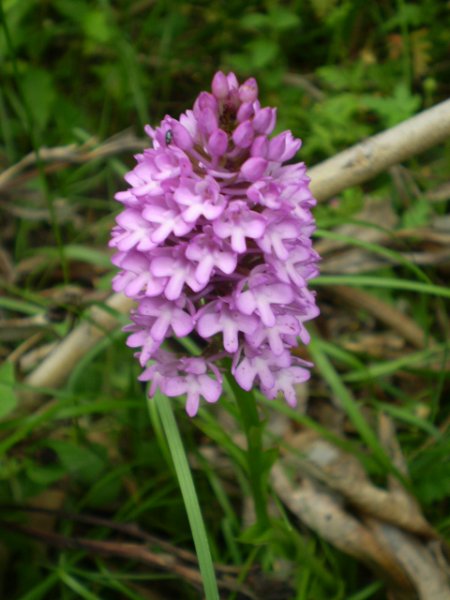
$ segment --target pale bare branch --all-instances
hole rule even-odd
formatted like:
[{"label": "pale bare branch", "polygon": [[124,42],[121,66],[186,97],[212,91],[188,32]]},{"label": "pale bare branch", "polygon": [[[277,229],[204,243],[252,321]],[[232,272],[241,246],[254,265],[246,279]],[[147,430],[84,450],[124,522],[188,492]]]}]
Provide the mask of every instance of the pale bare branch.
[{"label": "pale bare branch", "polygon": [[447,100],[377,135],[367,139],[327,160],[312,168],[309,172],[311,179],[311,188],[315,197],[320,201],[326,200],[347,188],[367,181],[391,166],[402,162],[438,144],[442,143],[450,137],[450,100]]}]

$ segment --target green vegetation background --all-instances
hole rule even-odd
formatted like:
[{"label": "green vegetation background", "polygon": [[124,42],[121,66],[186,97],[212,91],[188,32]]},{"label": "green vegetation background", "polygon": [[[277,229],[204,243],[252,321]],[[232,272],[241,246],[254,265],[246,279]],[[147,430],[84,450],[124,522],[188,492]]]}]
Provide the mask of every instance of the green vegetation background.
[{"label": "green vegetation background", "polygon": [[[389,127],[448,97],[450,90],[448,2],[438,0],[369,2],[365,0],[210,1],[2,0],[0,36],[0,166],[6,169],[37,148],[87,144],[90,148],[127,130],[142,138],[144,124],[155,124],[167,113],[175,116],[190,107],[199,91],[208,87],[215,70],[234,70],[240,78],[257,77],[263,103],[278,107],[278,130],[290,129],[305,141],[300,157],[311,165],[368,136]],[[15,416],[22,373],[5,361],[0,368],[0,418],[0,504],[20,504],[51,489],[64,490],[64,507],[74,512],[96,512],[115,520],[133,522],[177,546],[193,550],[186,516],[155,410],[148,412],[144,392],[136,380],[138,368],[119,331],[78,364],[64,388],[49,395],[58,402],[42,413]],[[112,274],[106,246],[115,211],[114,192],[123,187],[122,174],[134,163],[130,152],[118,153],[48,171],[39,166],[0,191],[1,249],[10,262],[14,275],[2,273],[0,315],[4,321],[41,315],[47,319],[41,341],[50,342],[64,337],[77,322],[84,307],[108,291]],[[222,432],[212,410],[189,422],[179,405],[178,419],[186,445],[200,467],[195,474],[215,560],[247,570],[255,563],[267,574],[286,566],[288,591],[273,598],[342,599],[386,598],[382,580],[286,515],[284,523],[260,546],[242,542],[241,497],[248,491],[233,442]],[[443,535],[448,534],[450,522],[443,506],[450,492],[445,371],[432,368],[426,347],[421,361],[373,357],[341,348],[341,339],[329,338],[324,324],[319,329],[326,343],[321,347],[358,400],[376,414],[383,407],[395,420],[412,477],[412,489],[428,517]],[[19,533],[0,533],[0,589],[8,599],[198,598],[200,593],[172,574],[143,569],[131,561],[113,562],[72,550],[47,551]],[[330,229],[353,218],[365,205],[367,195],[389,198],[400,228],[423,228],[444,217],[448,195],[432,205],[425,195],[445,182],[450,156],[448,144],[408,163],[406,190],[396,187],[394,175],[384,174],[363,188],[348,190],[339,199],[317,208],[318,226]],[[374,294],[408,313],[424,332],[442,344],[446,338],[443,302],[426,293],[379,289]],[[210,439],[230,457],[237,473],[233,483],[223,481],[195,448]],[[408,265],[382,268],[374,276],[428,281],[444,287],[446,271],[432,264],[413,277]],[[0,359],[5,359],[25,339],[20,334],[0,337]],[[360,450],[376,460],[376,449],[357,427],[353,434]],[[316,372],[312,396],[326,397],[321,381],[333,382],[327,369]],[[367,462],[366,469],[382,485],[389,468]],[[420,379],[414,390],[396,377],[405,369]],[[90,534],[101,539],[115,539],[106,527],[96,527]],[[65,521],[57,530],[67,536],[74,534],[75,524]],[[324,321],[334,307],[324,293]],[[14,511],[2,510],[2,518],[22,521]],[[368,363],[379,367],[376,377],[363,369]],[[361,306],[357,328],[368,326]]]}]

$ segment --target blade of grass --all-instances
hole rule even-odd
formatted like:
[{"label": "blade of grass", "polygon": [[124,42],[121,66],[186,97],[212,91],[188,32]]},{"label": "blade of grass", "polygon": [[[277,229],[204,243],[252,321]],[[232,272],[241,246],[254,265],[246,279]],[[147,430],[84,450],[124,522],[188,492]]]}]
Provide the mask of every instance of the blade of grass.
[{"label": "blade of grass", "polygon": [[437,439],[441,438],[442,435],[438,428],[437,428],[428,421],[423,419],[409,411],[405,408],[382,402],[376,402],[375,405],[379,410],[384,412],[396,419],[412,426],[421,429]]},{"label": "blade of grass", "polygon": [[205,595],[207,600],[219,600],[219,596],[215,572],[210,550],[206,531],[200,508],[200,506],[185,451],[169,399],[158,392],[153,400],[157,405],[179,483],[192,533],[200,570],[202,577]]},{"label": "blade of grass", "polygon": [[98,597],[92,593],[76,579],[70,575],[66,572],[59,570],[57,572],[62,582],[68,587],[76,594],[86,600],[98,600]]},{"label": "blade of grass", "polygon": [[413,272],[418,278],[427,283],[431,283],[426,274],[415,264],[410,259],[406,258],[400,253],[380,245],[362,240],[357,238],[341,234],[331,231],[327,231],[319,228],[315,233],[315,237],[343,242],[349,245],[364,249],[378,255],[386,258],[395,263],[399,263]]},{"label": "blade of grass", "polygon": [[[67,260],[70,260],[83,262],[107,269],[111,268],[111,262],[110,257],[106,250],[104,251],[76,244],[67,244],[65,247],[65,255]],[[42,247],[40,248],[34,249],[34,254],[42,255],[46,257],[50,260],[59,260],[59,253],[57,248],[51,247]]]},{"label": "blade of grass", "polygon": [[396,472],[395,468],[392,464],[378,440],[375,434],[365,419],[356,401],[351,393],[343,383],[340,377],[328,359],[321,344],[321,340],[314,336],[311,340],[309,350],[314,363],[329,386],[341,404],[342,407],[365,443],[371,450],[374,456],[380,464],[391,472]]},{"label": "blade of grass", "polygon": [[357,370],[362,370],[365,368],[365,364],[350,352],[329,341],[321,340],[322,349],[323,348],[327,355],[347,366],[352,367]]},{"label": "blade of grass", "polygon": [[[358,450],[355,444],[350,441],[339,436],[306,415],[298,411],[298,409],[292,408],[283,400],[272,400],[265,397],[261,394],[257,394],[258,402],[265,406],[271,410],[275,410],[285,415],[293,421],[306,428],[316,432],[325,439],[343,450],[354,454],[358,454]],[[359,453],[361,459],[363,453]]]},{"label": "blade of grass", "polygon": [[343,285],[361,287],[366,286],[410,291],[444,297],[450,298],[450,288],[446,288],[441,286],[419,282],[408,280],[392,278],[372,276],[346,275],[322,275],[311,281],[311,287],[320,286]]},{"label": "blade of grass", "polygon": [[57,585],[59,579],[56,573],[51,573],[47,578],[42,581],[37,585],[29,592],[19,598],[18,600],[40,600],[45,597],[49,598],[48,597],[47,593],[54,587]]},{"label": "blade of grass", "polygon": [[367,586],[363,589],[349,597],[347,600],[366,600],[371,597],[382,588],[384,584],[380,581],[375,581]]},{"label": "blade of grass", "polygon": [[394,373],[401,369],[411,366],[415,363],[428,361],[432,358],[436,359],[439,354],[445,352],[446,348],[446,344],[440,344],[426,350],[410,353],[398,359],[388,361],[384,361],[375,365],[367,367],[363,370],[353,371],[344,375],[342,379],[347,382],[357,382],[371,380],[375,380],[383,376],[386,376]]},{"label": "blade of grass", "polygon": [[22,419],[21,426],[16,429],[13,434],[0,442],[0,457],[13,446],[28,436],[33,429],[51,419],[59,409],[58,405],[53,405],[47,410],[41,414],[38,413]]},{"label": "blade of grass", "polygon": [[42,313],[42,308],[28,302],[25,302],[16,298],[0,297],[0,308],[22,313],[30,315],[34,315]]}]

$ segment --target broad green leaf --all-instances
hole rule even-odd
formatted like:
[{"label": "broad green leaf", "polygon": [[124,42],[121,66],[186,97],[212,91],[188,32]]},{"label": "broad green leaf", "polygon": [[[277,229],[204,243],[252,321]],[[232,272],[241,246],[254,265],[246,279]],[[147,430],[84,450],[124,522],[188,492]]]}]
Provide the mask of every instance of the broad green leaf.
[{"label": "broad green leaf", "polygon": [[54,87],[53,80],[50,73],[42,69],[36,68],[29,68],[23,75],[21,84],[26,103],[33,119],[34,124],[39,130],[43,130],[49,121],[56,98],[56,92]]},{"label": "broad green leaf", "polygon": [[58,456],[60,462],[74,477],[87,482],[94,482],[99,476],[105,466],[105,461],[99,455],[89,448],[85,446],[76,444],[74,442],[62,440],[47,440],[46,445],[55,451]]}]

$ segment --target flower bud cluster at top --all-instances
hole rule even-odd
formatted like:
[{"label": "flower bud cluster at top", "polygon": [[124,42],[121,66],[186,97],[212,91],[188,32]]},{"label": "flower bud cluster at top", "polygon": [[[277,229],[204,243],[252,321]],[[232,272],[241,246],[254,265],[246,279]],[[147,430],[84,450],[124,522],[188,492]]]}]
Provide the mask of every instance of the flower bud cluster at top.
[{"label": "flower bud cluster at top", "polygon": [[[273,398],[281,391],[289,404],[295,405],[295,385],[309,378],[308,363],[292,356],[290,350],[299,342],[308,343],[309,339],[304,323],[318,315],[314,294],[307,287],[308,280],[317,275],[317,255],[310,244],[314,223],[310,210],[315,202],[309,190],[305,165],[301,163],[285,165],[299,150],[302,142],[287,131],[270,138],[276,122],[276,108],[259,106],[257,82],[252,78],[239,85],[235,75],[218,72],[212,80],[212,93],[201,92],[192,108],[176,119],[166,115],[158,128],[145,127],[153,146],[136,156],[137,164],[125,177],[130,187],[114,197],[125,206],[117,217],[110,245],[118,250],[112,261],[120,270],[113,280],[113,289],[137,301],[137,307],[131,316],[133,323],[125,328],[130,333],[127,345],[141,350],[136,354],[145,370],[139,379],[151,382],[150,396],[159,388],[167,396],[187,395],[186,410],[191,417],[197,413],[201,396],[208,402],[217,402],[222,390],[221,358],[232,357],[232,374],[243,389],[249,390],[256,384],[267,397]],[[208,342],[203,357],[181,357],[160,347],[167,338],[189,336],[193,331]]]}]

